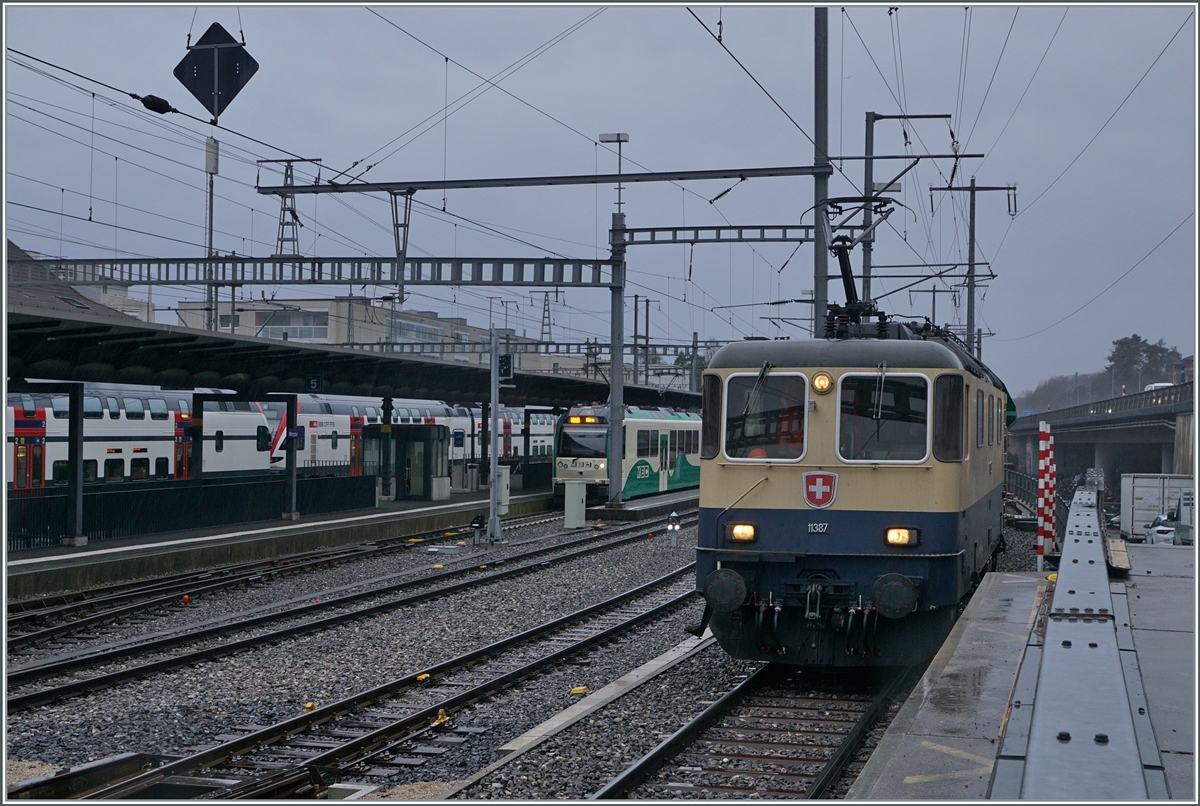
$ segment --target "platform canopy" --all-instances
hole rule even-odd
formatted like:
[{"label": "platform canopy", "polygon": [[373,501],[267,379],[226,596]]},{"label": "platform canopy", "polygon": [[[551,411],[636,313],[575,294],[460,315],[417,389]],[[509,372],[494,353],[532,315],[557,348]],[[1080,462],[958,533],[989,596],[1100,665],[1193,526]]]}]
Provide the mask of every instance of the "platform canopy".
[{"label": "platform canopy", "polygon": [[[302,393],[310,376],[321,376],[324,393],[382,398],[386,396],[442,400],[462,404],[486,402],[490,392],[487,366],[406,355],[373,353],[357,349],[265,339],[142,322],[60,289],[70,287],[51,284],[9,289],[7,312],[8,378],[128,383],[182,388],[211,387],[258,395],[273,392]],[[501,401],[507,405],[567,406],[583,402],[605,402],[610,392],[606,381],[538,373],[516,372],[511,388],[501,389]],[[628,405],[699,408],[700,396],[689,392],[626,385],[625,400]]]}]

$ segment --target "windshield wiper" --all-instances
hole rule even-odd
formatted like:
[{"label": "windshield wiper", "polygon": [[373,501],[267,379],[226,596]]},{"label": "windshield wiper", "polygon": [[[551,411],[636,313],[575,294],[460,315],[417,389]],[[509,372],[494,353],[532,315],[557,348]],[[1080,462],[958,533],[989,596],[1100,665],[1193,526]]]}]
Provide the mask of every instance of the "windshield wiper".
[{"label": "windshield wiper", "polygon": [[743,420],[753,407],[757,411],[763,387],[772,365],[769,361],[764,361],[763,365],[749,394],[741,416]]}]

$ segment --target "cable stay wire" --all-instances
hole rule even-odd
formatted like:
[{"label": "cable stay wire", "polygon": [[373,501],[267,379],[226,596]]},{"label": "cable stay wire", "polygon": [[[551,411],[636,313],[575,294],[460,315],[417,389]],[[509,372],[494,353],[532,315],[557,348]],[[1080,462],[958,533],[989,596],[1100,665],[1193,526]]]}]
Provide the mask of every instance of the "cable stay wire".
[{"label": "cable stay wire", "polygon": [[[8,50],[23,57],[68,73],[82,79],[130,97],[145,104],[143,97],[131,92],[126,91],[85,75],[45,60],[41,59],[8,46]],[[297,159],[302,159],[299,155],[224,126],[200,118],[171,107],[168,111],[182,116],[202,124],[211,126],[234,135],[251,141],[263,146],[283,153]]]},{"label": "cable stay wire", "polygon": [[1066,321],[1090,305],[1106,293],[1137,268],[1150,257],[1194,216],[1194,212],[1189,212],[1178,225],[1173,228],[1169,233],[1127,270],[1120,275],[1102,290],[1086,302],[1065,316],[1051,324],[1036,331],[1023,336],[1006,339],[998,339],[998,341],[1013,342],[1031,338],[1047,331]]},{"label": "cable stay wire", "polygon": [[1192,18],[1194,12],[1189,12],[1186,18],[1135,84],[1106,120],[1083,148],[1047,187],[1018,213],[1017,217],[1023,215],[1047,193],[1083,155],[1095,141],[1142,83],[1185,27]]},{"label": "cable stay wire", "polygon": [[[498,90],[524,105],[595,144],[596,140],[521,98],[496,83],[496,79],[503,80],[511,75],[594,19],[606,9],[602,8],[591,13],[533,51],[497,73],[489,80],[416,36],[372,8],[366,10],[423,46],[484,82],[487,86],[476,97],[493,88]],[[370,158],[432,118],[445,114],[445,110],[440,110],[358,161],[334,177],[347,173],[360,163]],[[356,181],[369,170],[392,156],[415,139],[415,137],[365,169],[350,181]],[[454,104],[483,87],[482,83],[455,100]],[[475,98],[471,98],[456,110],[460,109]]]},{"label": "cable stay wire", "polygon": [[1029,90],[1045,59],[1070,9],[1068,6],[1064,11],[1038,63],[1012,112],[992,145],[987,151],[984,158],[976,170],[980,170],[990,156],[1003,136]]},{"label": "cable stay wire", "polygon": [[966,152],[990,92],[992,86],[1008,44],[1016,20],[1020,10],[1019,6],[1015,11],[995,66],[993,70],[970,131],[962,146],[962,150]]}]

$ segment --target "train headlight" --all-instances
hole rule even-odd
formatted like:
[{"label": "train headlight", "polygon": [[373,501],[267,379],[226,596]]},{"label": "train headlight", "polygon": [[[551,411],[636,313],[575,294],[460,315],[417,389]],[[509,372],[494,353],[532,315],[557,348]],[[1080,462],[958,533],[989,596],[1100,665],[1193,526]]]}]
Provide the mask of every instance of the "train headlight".
[{"label": "train headlight", "polygon": [[914,546],[919,544],[919,529],[908,527],[895,527],[887,529],[886,534],[886,541],[888,545],[897,546]]},{"label": "train headlight", "polygon": [[597,469],[600,470],[604,470],[606,467],[606,463],[602,461],[597,464]]},{"label": "train headlight", "polygon": [[756,536],[756,529],[754,525],[741,523],[732,523],[726,525],[726,538],[733,541],[742,542],[751,542],[755,540]]},{"label": "train headlight", "polygon": [[832,377],[826,372],[822,371],[815,374],[812,379],[811,383],[814,391],[819,394],[827,394],[833,387]]}]

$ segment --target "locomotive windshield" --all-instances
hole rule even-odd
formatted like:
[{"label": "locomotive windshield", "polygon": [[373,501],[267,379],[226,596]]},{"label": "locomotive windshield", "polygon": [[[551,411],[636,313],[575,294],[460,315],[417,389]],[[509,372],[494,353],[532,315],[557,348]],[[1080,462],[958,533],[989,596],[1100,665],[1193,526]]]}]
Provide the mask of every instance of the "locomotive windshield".
[{"label": "locomotive windshield", "polygon": [[898,376],[879,374],[845,376],[841,379],[839,436],[839,454],[842,459],[852,461],[923,461],[927,455],[928,383],[924,377]]},{"label": "locomotive windshield", "polygon": [[569,430],[564,428],[561,434],[559,456],[573,458],[602,458],[606,456],[607,429]]},{"label": "locomotive windshield", "polygon": [[726,397],[725,452],[728,457],[746,459],[797,459],[804,454],[804,437],[807,379],[799,375],[774,373],[765,375],[761,373],[757,376],[734,376],[729,378]]}]

